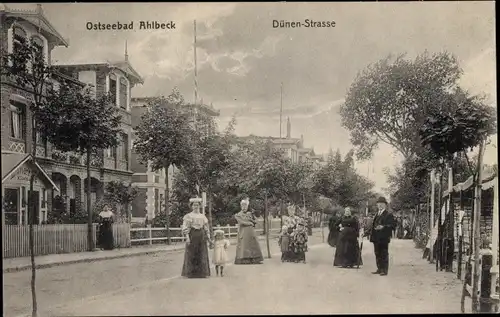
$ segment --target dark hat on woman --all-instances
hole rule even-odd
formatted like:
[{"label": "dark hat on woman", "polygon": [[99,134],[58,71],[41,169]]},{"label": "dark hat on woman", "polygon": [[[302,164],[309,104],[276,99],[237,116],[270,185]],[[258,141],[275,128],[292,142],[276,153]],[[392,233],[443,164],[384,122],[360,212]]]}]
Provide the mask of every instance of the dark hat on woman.
[{"label": "dark hat on woman", "polygon": [[387,205],[388,204],[387,200],[383,197],[381,197],[383,196],[379,197],[376,203],[383,203]]}]

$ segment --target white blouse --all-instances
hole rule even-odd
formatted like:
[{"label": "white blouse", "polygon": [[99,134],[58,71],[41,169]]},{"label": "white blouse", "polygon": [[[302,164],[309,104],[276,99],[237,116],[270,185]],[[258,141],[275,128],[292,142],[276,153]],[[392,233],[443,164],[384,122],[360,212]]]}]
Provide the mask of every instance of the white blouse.
[{"label": "white blouse", "polygon": [[209,233],[209,229],[208,220],[206,216],[200,213],[198,213],[190,212],[183,217],[182,233],[186,235],[188,234],[191,228],[196,229],[202,229],[202,227],[207,234]]}]

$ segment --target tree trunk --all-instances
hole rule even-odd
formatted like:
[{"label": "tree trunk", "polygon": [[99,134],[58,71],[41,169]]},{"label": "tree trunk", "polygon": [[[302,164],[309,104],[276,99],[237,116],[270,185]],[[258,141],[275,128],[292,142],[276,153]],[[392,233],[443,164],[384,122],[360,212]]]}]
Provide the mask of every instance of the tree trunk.
[{"label": "tree trunk", "polygon": [[208,200],[208,207],[209,219],[209,223],[210,239],[212,240],[214,239],[213,226],[212,208],[211,194],[209,190],[207,194]]},{"label": "tree trunk", "polygon": [[280,231],[283,226],[283,202],[284,201],[280,200]]},{"label": "tree trunk", "polygon": [[441,170],[439,176],[439,182],[437,202],[438,210],[438,222],[437,226],[438,234],[436,241],[436,245],[437,249],[436,252],[436,272],[442,269],[443,245],[443,234],[441,226],[442,220],[442,195],[443,173]]},{"label": "tree trunk", "polygon": [[479,152],[478,157],[476,179],[475,186],[474,209],[474,265],[472,285],[472,312],[474,313],[478,312],[479,304],[478,290],[480,281],[479,282],[480,264],[480,250],[481,246],[480,239],[480,229],[481,207],[482,181],[483,174],[482,169],[484,150],[484,141],[482,141],[479,148]]},{"label": "tree trunk", "polygon": [[264,209],[264,228],[266,236],[266,244],[267,248],[268,258],[271,258],[270,246],[269,237],[269,233],[270,229],[268,207],[267,193],[265,194]]},{"label": "tree trunk", "polygon": [[435,215],[434,217],[435,205],[435,170],[431,170],[431,187],[430,208],[430,224],[429,222],[430,230],[429,237],[430,241],[429,248],[430,263],[433,263],[434,259],[434,252],[433,233],[434,221]]},{"label": "tree trunk", "polygon": [[165,205],[166,221],[167,241],[167,245],[171,245],[170,232],[170,221],[169,200],[169,173],[168,169],[169,167],[168,165],[165,169],[165,186],[166,184],[165,191]]},{"label": "tree trunk", "polygon": [[[450,221],[447,227],[447,232],[448,242],[446,252],[446,272],[453,272],[453,268],[455,248],[455,237],[454,233],[455,223],[455,209],[453,197],[454,173],[453,164],[451,164],[448,171],[449,175],[448,176],[448,214]],[[454,249],[451,251],[448,249],[450,248]],[[450,256],[447,255],[450,254]]]},{"label": "tree trunk", "polygon": [[[28,205],[31,212],[28,213],[29,217],[29,246],[30,250],[31,270],[31,283],[32,305],[32,317],[37,317],[37,308],[36,285],[36,268],[34,250],[34,230],[33,225],[36,218],[35,212],[36,210],[35,206],[34,193],[34,183],[36,175],[36,167],[34,165],[34,169],[31,173],[30,182],[30,192],[28,196]],[[35,125],[36,123],[33,116],[32,123],[32,135],[33,143],[32,158],[33,166],[36,162],[36,132],[37,130]]]},{"label": "tree trunk", "polygon": [[324,244],[324,228],[323,230],[324,226],[323,221],[324,213],[323,209],[321,209],[320,218],[320,228],[322,237],[322,241]]},{"label": "tree trunk", "polygon": [[91,158],[91,148],[90,145],[87,149],[87,160],[86,164],[87,176],[87,188],[86,192],[87,196],[86,199],[87,203],[88,225],[88,251],[93,251],[94,248],[93,243],[93,222],[91,200],[91,174],[90,170]]}]

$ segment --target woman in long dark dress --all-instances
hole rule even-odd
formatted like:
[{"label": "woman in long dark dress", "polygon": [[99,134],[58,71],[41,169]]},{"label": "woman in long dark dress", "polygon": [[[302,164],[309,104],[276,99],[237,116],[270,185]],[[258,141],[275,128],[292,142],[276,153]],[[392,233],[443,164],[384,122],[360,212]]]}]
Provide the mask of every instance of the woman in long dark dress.
[{"label": "woman in long dark dress", "polygon": [[340,224],[340,232],[334,259],[334,266],[340,266],[344,268],[362,265],[362,262],[358,240],[360,229],[358,219],[351,215],[350,208],[346,208]]},{"label": "woman in long dark dress", "polygon": [[189,278],[205,278],[210,276],[210,267],[207,243],[211,244],[208,220],[205,215],[200,213],[201,198],[193,198],[189,200],[192,205],[192,211],[184,216],[183,220],[182,231],[186,238],[186,244],[184,262],[181,276]]},{"label": "woman in long dark dress", "polygon": [[98,243],[99,247],[103,250],[114,250],[114,240],[112,227],[113,219],[114,214],[113,213],[108,205],[105,205],[102,212],[99,215],[99,236]]}]

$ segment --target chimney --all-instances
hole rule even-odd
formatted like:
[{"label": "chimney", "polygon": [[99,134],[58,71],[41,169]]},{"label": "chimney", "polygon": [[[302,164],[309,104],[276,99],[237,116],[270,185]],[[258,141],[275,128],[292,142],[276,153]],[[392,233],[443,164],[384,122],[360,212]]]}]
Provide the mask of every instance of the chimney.
[{"label": "chimney", "polygon": [[287,117],[287,139],[290,139],[291,137],[291,126],[290,119],[291,118]]}]

